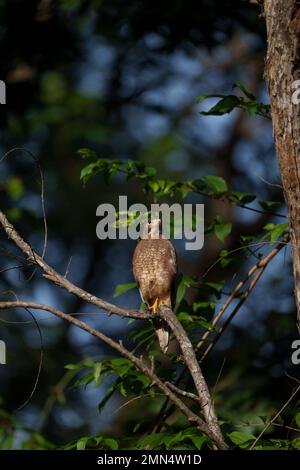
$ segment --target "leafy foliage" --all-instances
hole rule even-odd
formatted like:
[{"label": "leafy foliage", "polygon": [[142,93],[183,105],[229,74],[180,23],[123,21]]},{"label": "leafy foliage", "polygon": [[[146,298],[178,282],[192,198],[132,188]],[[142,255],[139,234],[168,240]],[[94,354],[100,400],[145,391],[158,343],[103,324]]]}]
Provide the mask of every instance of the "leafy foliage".
[{"label": "leafy foliage", "polygon": [[238,88],[245,95],[243,96],[216,94],[203,95],[197,98],[197,102],[200,104],[205,100],[209,98],[221,98],[214,106],[207,111],[203,111],[199,114],[206,115],[213,115],[218,116],[226,114],[231,112],[236,108],[240,108],[247,112],[251,118],[255,113],[264,117],[270,117],[270,106],[265,104],[258,101],[256,97],[245,88],[241,83],[238,82],[233,85],[233,88]]},{"label": "leafy foliage", "polygon": [[[181,181],[168,178],[162,179],[156,179],[157,170],[155,168],[146,166],[144,162],[136,160],[123,161],[119,160],[98,157],[95,152],[89,149],[79,149],[78,154],[81,158],[96,160],[83,167],[81,174],[81,179],[85,185],[90,179],[98,174],[103,174],[104,180],[109,183],[110,178],[118,173],[123,174],[126,179],[136,178],[142,183],[145,193],[151,193],[153,197],[157,200],[163,197],[173,197],[177,194],[183,199],[190,193],[204,194],[213,198],[226,200],[230,203],[243,207],[247,204],[251,203],[256,199],[256,195],[245,192],[237,191],[229,191],[228,186],[224,179],[218,176],[208,175],[198,179]],[[267,211],[273,211],[279,207],[280,203],[276,201],[258,201],[262,208]]]},{"label": "leafy foliage", "polygon": [[113,385],[109,388],[105,397],[99,404],[99,410],[101,410],[107,401],[107,396],[111,396],[111,392],[119,391],[122,396],[126,397],[131,393],[136,393],[138,394],[145,393],[149,390],[151,382],[150,379],[136,369],[132,362],[125,358],[114,358],[100,362],[94,362],[90,360],[77,364],[68,364],[65,368],[79,371],[81,376],[75,382],[74,387],[85,386],[92,383],[94,383],[95,388],[101,386],[106,378],[111,377],[113,378],[117,376],[120,380],[116,380]]},{"label": "leafy foliage", "polygon": [[[210,175],[192,180],[179,180],[157,177],[157,170],[138,160],[118,160],[98,157],[94,152],[88,149],[80,149],[78,153],[80,157],[91,161],[81,170],[81,178],[84,184],[98,174],[102,174],[107,184],[113,176],[119,174],[126,180],[134,179],[140,183],[145,194],[152,197],[154,201],[164,198],[184,198],[193,193],[224,201],[230,204],[265,213],[275,214],[281,204],[276,201],[259,200],[255,194],[239,191],[231,191],[224,179],[218,176]],[[176,296],[176,314],[194,344],[198,343],[200,337],[207,331],[214,335],[219,327],[213,325],[212,320],[216,313],[219,301],[223,296],[231,294],[231,287],[224,281],[208,281],[199,277],[182,274],[178,277]],[[152,400],[158,400],[155,390],[147,378],[140,373],[125,359],[111,359],[111,360],[86,366],[90,371],[77,380],[76,385],[85,385],[92,382],[98,387],[107,376],[117,376],[98,406],[101,411],[112,396],[117,392],[125,398],[130,394]],[[130,438],[127,439],[126,448],[170,449],[174,448],[198,449],[207,444],[206,438],[194,428],[181,429],[178,433],[167,427],[166,431],[140,436],[133,444]],[[241,246],[239,250],[230,251],[225,248],[221,249],[218,262],[223,270],[239,265],[246,259],[248,247],[267,243],[272,244],[288,240],[288,223],[272,223],[265,224],[264,233],[257,237],[240,235]],[[128,337],[135,343],[134,351],[144,351],[148,353],[148,358],[155,360],[156,372],[163,380],[173,381],[178,373],[178,359],[174,353],[168,353],[170,365],[167,369],[159,359],[160,353],[152,348],[155,341],[154,327],[148,324],[133,330]],[[269,107],[260,102],[239,83],[233,86],[243,92],[244,96],[207,95],[199,98],[201,102],[210,97],[220,97],[220,101],[204,114],[211,115],[220,115],[230,112],[235,108],[243,108],[250,116],[257,114],[269,117]],[[249,449],[253,444],[255,449],[280,448],[296,448],[298,441],[289,442],[284,439],[269,439],[261,438],[256,442],[257,428],[252,424],[247,425],[248,431],[237,430],[232,424],[226,423],[231,430],[227,435],[228,442],[234,448]],[[232,223],[225,221],[221,215],[217,215],[205,228],[206,235],[213,233],[220,242],[225,243],[232,232]],[[104,441],[84,439],[71,445],[83,448],[98,445],[100,441],[104,445]],[[114,296],[120,295],[135,287],[135,282],[117,285]],[[189,305],[185,299],[188,290],[197,291],[198,300]],[[127,224],[131,223],[131,215],[127,213]],[[134,432],[138,432],[140,424],[134,426]],[[237,297],[242,298],[245,291],[241,291]],[[121,441],[118,444],[120,449],[125,443]],[[262,424],[266,423],[260,418]]]},{"label": "leafy foliage", "polygon": [[[222,243],[217,262],[221,269],[220,278],[226,277],[227,282],[182,274],[179,279],[176,300],[178,317],[195,344],[207,329],[214,334],[217,328],[212,326],[211,320],[234,287],[228,280],[235,269],[248,259],[253,244],[273,244],[278,241],[286,243],[288,236],[287,223],[279,224],[274,220],[265,225],[263,234],[257,233],[254,237],[240,234],[241,250],[235,251],[229,247],[233,231],[232,223],[222,214],[212,217],[205,229],[206,236],[212,234]],[[120,158],[101,158],[96,151],[83,147],[77,153],[84,163],[81,173],[81,181],[85,187],[96,175],[102,175],[108,185],[115,176],[117,181],[129,182],[133,180],[138,183],[149,200],[177,198],[183,200],[189,196],[193,198],[202,196],[240,207],[253,209],[268,214],[276,213],[281,202],[260,200],[256,194],[233,190],[224,179],[216,175],[177,180],[164,176],[155,168],[138,159],[127,159],[127,150],[115,154]],[[65,76],[60,72],[51,70],[44,73],[40,81],[41,108],[31,110],[26,116],[36,133],[58,127],[58,136],[54,154],[62,146],[65,138],[76,145],[89,145],[93,142],[101,155],[114,154],[115,147],[107,146],[107,142],[112,133],[110,127],[101,123],[107,119],[105,104],[82,95],[68,86]],[[107,388],[99,404],[100,413],[114,395],[116,399],[126,401],[135,398],[142,403],[140,410],[143,411],[144,399],[153,416],[157,414],[162,400],[148,378],[136,370],[127,359],[114,358],[106,360],[88,360],[67,366],[67,370],[76,373],[77,379],[73,387],[80,388],[90,386]],[[157,449],[199,449],[207,444],[206,438],[196,428],[191,427],[178,416],[174,416],[174,426],[165,425],[162,432],[149,433],[152,423],[142,423],[142,418],[137,412],[127,426],[130,430],[127,437],[99,435],[91,436],[84,435],[59,448],[68,449],[115,449],[122,448]],[[176,351],[163,358],[154,347],[155,336],[153,326],[150,322],[141,326],[134,322],[134,328],[127,338],[134,343],[134,351],[141,353],[146,361],[153,360],[157,374],[164,380],[175,381],[182,367]],[[246,111],[249,116],[257,115],[269,117],[269,106],[262,103],[241,84],[237,83],[232,87],[238,89],[243,95],[207,95],[200,97],[199,103],[209,98],[218,98],[218,102],[202,115],[224,115],[238,108]],[[0,444],[2,448],[11,448],[17,431],[25,432],[27,436],[22,446],[26,448],[48,449],[59,447],[45,440],[41,435],[23,427],[9,415],[1,415]],[[225,422],[228,443],[233,448],[250,448],[259,432],[253,423],[247,423],[247,431],[243,432],[231,420]],[[158,156],[157,169],[161,159],[176,148],[179,139],[171,133],[159,137],[142,149],[143,156]],[[75,12],[90,12],[88,5],[93,9],[99,8],[104,0],[85,2],[79,0],[60,0],[60,11],[71,15]],[[254,449],[273,448],[289,448],[300,449],[299,438],[283,439],[274,439],[268,434],[257,442]],[[22,198],[26,187],[21,177],[13,177],[5,183],[6,194],[15,202]],[[31,220],[29,211],[19,206],[14,206],[8,211],[9,219],[19,220],[25,215]],[[136,287],[135,282],[116,286],[114,296],[121,295]],[[238,382],[240,370],[227,375],[223,401],[230,402],[232,396],[225,398],[228,381],[233,389],[232,375]],[[10,127],[17,136],[22,126],[18,117],[10,114]],[[65,128],[67,121],[70,130],[67,138],[59,127],[61,122]],[[192,291],[196,300],[187,304],[188,291]],[[65,56],[58,71],[65,67]],[[298,412],[295,416],[295,423],[299,427]],[[184,389],[187,383],[184,379],[180,384]],[[169,5],[166,4],[167,16],[170,16]],[[109,120],[114,121],[116,116],[109,115]],[[65,153],[73,153],[70,146]],[[80,28],[85,23],[81,17]],[[233,411],[237,412],[238,407],[232,406]],[[289,419],[295,412],[291,409]],[[262,426],[268,421],[264,417]],[[210,377],[212,384],[216,377]],[[117,34],[112,33],[116,41]],[[168,46],[163,46],[164,53]],[[56,51],[60,48],[50,47]],[[119,19],[117,29],[119,35]],[[262,255],[254,253],[258,258]]]},{"label": "leafy foliage", "polygon": [[117,297],[127,292],[132,289],[133,289],[138,286],[137,285],[136,282],[131,282],[133,283],[118,284],[120,285],[116,286],[113,296],[116,297]]}]

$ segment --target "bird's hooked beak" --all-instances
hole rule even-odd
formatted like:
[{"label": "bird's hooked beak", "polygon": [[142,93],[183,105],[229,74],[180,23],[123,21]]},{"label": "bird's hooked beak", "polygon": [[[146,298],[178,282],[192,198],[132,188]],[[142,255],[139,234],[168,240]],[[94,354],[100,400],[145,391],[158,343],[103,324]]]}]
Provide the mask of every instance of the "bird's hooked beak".
[{"label": "bird's hooked beak", "polygon": [[160,219],[152,219],[148,224],[148,239],[156,239],[160,238],[161,230],[161,223]]}]

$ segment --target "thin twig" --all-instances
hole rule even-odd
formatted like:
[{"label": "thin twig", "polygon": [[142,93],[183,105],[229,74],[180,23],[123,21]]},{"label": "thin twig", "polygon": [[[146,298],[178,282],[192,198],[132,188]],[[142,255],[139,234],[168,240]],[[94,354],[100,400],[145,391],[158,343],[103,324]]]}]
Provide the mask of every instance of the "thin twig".
[{"label": "thin twig", "polygon": [[[233,296],[231,293],[231,300],[233,300],[234,296],[239,292],[242,286],[246,283],[249,278],[249,272],[251,275],[259,268],[257,264],[262,263],[264,269],[274,256],[279,252],[282,247],[286,246],[287,242],[280,241],[275,249],[273,250],[264,258],[258,263],[250,269],[243,281],[240,281],[234,290],[235,294]],[[169,414],[172,407],[167,412],[168,401],[168,397],[164,402],[161,408],[158,416],[156,420],[154,428],[155,430],[159,428],[161,423]],[[237,312],[242,304],[246,299],[255,285],[261,275],[263,271],[259,273],[259,276],[256,281],[249,286],[247,295],[236,307],[232,313],[225,326],[221,332],[219,332],[219,337],[216,338],[215,343],[216,343],[224,330],[228,325],[233,317]],[[230,302],[226,302],[226,303],[221,310],[222,313],[217,314],[215,324],[219,320],[225,311],[225,309],[229,306]],[[180,383],[181,379],[186,371],[186,368],[184,368],[176,381],[176,384]],[[202,345],[203,343],[210,333],[208,330],[202,337],[200,341]],[[202,362],[214,345],[209,345],[210,349],[207,349],[201,359]],[[238,250],[232,250],[235,251],[242,249],[240,248],[236,249]],[[257,246],[258,243],[254,244],[251,244]]]},{"label": "thin twig", "polygon": [[208,346],[202,355],[199,362],[201,364],[214,347],[234,317],[240,309],[243,304],[257,283],[263,273],[264,269],[265,268],[261,268],[256,275],[250,284],[248,288],[244,293],[243,296],[238,303],[224,323],[219,329],[216,334],[212,341]]},{"label": "thin twig", "polygon": [[271,420],[270,423],[269,421],[258,436],[253,443],[250,448],[250,450],[252,450],[268,428],[269,428],[269,426],[273,424],[273,423],[279,416],[289,404],[300,390],[300,386],[298,386],[293,392],[290,397],[287,401],[282,407]]},{"label": "thin twig", "polygon": [[[269,245],[269,246],[274,244],[274,243],[270,241],[265,241],[267,242],[257,242],[248,244],[228,251],[228,255],[247,249],[250,247],[256,247]],[[221,255],[215,262],[211,264],[201,277],[201,279],[204,279],[208,274],[218,263],[222,261],[223,257]],[[285,241],[281,240],[276,243],[286,246],[289,244],[289,240]]]},{"label": "thin twig", "polygon": [[[132,402],[136,401],[140,399],[145,399],[143,398],[148,397],[153,398],[153,396],[166,396],[163,394],[158,393],[152,394],[148,393],[146,394],[134,397],[128,400],[115,410],[114,409],[113,414],[115,414],[125,407],[132,403]],[[167,382],[166,383],[167,385]]]},{"label": "thin twig", "polygon": [[14,411],[15,412],[22,410],[31,400],[37,388],[41,373],[42,369],[44,353],[44,349],[43,342],[42,332],[39,324],[32,312],[26,307],[25,308],[25,309],[29,314],[32,318],[37,328],[38,334],[39,334],[40,344],[40,355],[38,368],[33,386],[31,391],[28,397],[21,405],[17,407]]},{"label": "thin twig", "polygon": [[185,390],[183,390],[179,388],[174,384],[170,382],[166,382],[166,385],[172,390],[176,393],[182,396],[194,400],[192,401],[196,401],[198,404],[200,401],[200,400],[198,396],[192,393]]},{"label": "thin twig", "polygon": [[[258,270],[262,268],[264,270],[267,265],[278,253],[284,245],[278,244],[270,253],[263,258],[257,263],[253,266],[251,268],[246,275],[236,286],[228,298],[223,306],[217,314],[212,321],[212,327],[214,327],[220,320],[231,303],[236,297],[252,275]],[[194,350],[198,351],[203,344],[211,333],[212,330],[206,330],[197,344]],[[247,296],[249,295],[255,284],[254,284],[249,292]]]},{"label": "thin twig", "polygon": [[38,169],[40,178],[41,188],[40,196],[41,198],[41,205],[43,218],[44,230],[44,238],[42,254],[41,258],[44,258],[47,246],[48,236],[48,228],[46,214],[45,206],[44,187],[44,178],[42,168],[38,158],[28,149],[24,147],[14,147],[8,151],[2,156],[0,160],[0,164],[10,155],[15,152],[23,152],[30,156],[34,162]]},{"label": "thin twig", "polygon": [[266,184],[272,187],[276,187],[282,190],[283,190],[283,186],[279,184],[275,183],[272,183],[270,182],[260,175],[255,173],[256,176],[262,181]]},{"label": "thin twig", "polygon": [[287,425],[283,425],[278,423],[274,423],[273,421],[272,425],[274,426],[283,428],[289,430],[299,433],[300,433],[300,429],[299,428],[295,428]]}]

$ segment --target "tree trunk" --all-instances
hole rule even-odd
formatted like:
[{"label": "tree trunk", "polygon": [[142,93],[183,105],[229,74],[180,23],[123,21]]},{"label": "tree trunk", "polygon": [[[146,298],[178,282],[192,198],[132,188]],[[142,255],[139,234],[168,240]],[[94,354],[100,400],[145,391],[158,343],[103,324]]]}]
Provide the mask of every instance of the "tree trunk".
[{"label": "tree trunk", "polygon": [[281,174],[284,194],[288,210],[293,258],[295,297],[297,309],[298,329],[300,324],[300,109],[299,96],[300,82],[296,83],[300,78],[300,2],[295,0],[264,0],[263,4],[264,14],[266,22],[268,46],[265,68],[265,77],[269,91],[274,135]]}]

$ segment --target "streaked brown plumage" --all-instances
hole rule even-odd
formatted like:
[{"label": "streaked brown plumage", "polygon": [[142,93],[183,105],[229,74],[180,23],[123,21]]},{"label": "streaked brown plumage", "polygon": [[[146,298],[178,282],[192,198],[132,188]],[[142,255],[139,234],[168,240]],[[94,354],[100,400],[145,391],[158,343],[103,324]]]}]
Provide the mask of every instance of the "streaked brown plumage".
[{"label": "streaked brown plumage", "polygon": [[[148,226],[148,238],[140,240],[136,247],[133,258],[133,272],[139,288],[142,299],[148,306],[149,310],[155,314],[161,304],[173,308],[173,293],[175,280],[177,271],[176,252],[171,242],[163,237],[159,231],[159,220],[155,219]],[[168,348],[169,338],[169,327],[160,319],[156,319],[156,331],[161,349],[166,352]],[[160,238],[154,238],[155,234]]]}]

